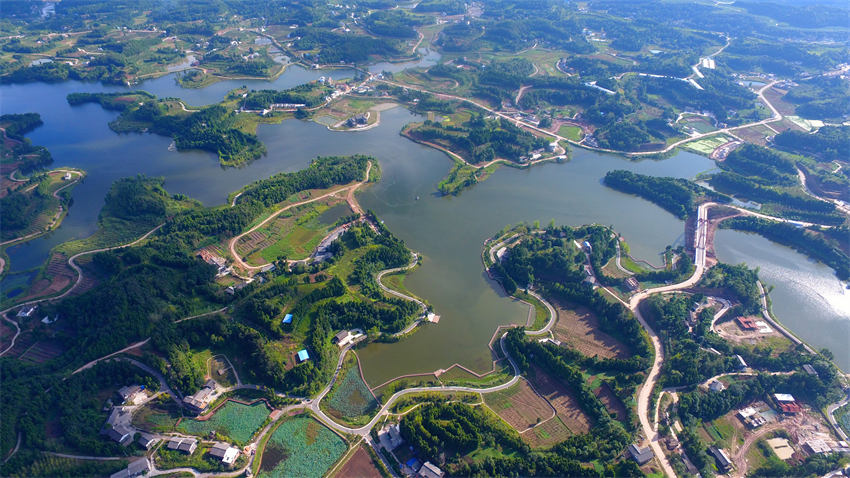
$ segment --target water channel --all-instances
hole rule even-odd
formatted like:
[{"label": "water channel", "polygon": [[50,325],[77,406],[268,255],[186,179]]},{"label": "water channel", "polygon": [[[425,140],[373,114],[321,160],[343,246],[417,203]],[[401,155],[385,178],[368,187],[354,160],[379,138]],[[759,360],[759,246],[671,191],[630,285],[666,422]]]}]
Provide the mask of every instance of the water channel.
[{"label": "water channel", "polygon": [[[170,138],[144,134],[114,134],[106,125],[117,115],[96,105],[70,107],[64,99],[69,92],[121,91],[125,88],[75,82],[52,84],[0,85],[0,107],[3,113],[40,112],[45,124],[29,135],[34,144],[47,146],[55,160],[52,167],[73,166],[89,171],[85,181],[74,189],[72,209],[60,228],[48,236],[8,249],[10,271],[0,284],[4,295],[30,280],[31,271],[41,265],[54,245],[93,233],[107,188],[117,178],[139,174],[164,177],[168,192],[186,194],[208,205],[223,204],[228,193],[250,182],[279,172],[302,169],[317,155],[365,153],[379,159],[384,179],[359,195],[365,207],[373,209],[397,235],[422,254],[424,264],[406,279],[407,288],[430,302],[442,317],[440,324],[427,326],[397,344],[372,344],[360,352],[367,381],[373,385],[400,374],[430,372],[457,362],[476,371],[488,371],[492,365],[487,345],[497,325],[525,322],[526,306],[501,296],[501,290],[486,279],[479,257],[483,241],[507,225],[536,220],[576,225],[594,222],[613,226],[628,239],[633,255],[658,263],[658,253],[668,244],[681,244],[684,223],[647,201],[610,190],[600,183],[606,171],[620,167],[646,174],[690,177],[714,167],[709,159],[682,151],[668,160],[631,162],[618,156],[575,150],[567,163],[542,165],[528,170],[501,168],[489,179],[456,197],[438,197],[434,191],[451,164],[442,153],[406,140],[397,133],[404,124],[418,118],[401,107],[381,113],[381,126],[364,132],[333,132],[321,125],[294,120],[259,127],[258,134],[267,147],[267,156],[241,168],[221,168],[213,155],[203,152],[169,152]],[[771,295],[777,316],[817,347],[832,347],[842,368],[850,367],[850,358],[837,341],[850,326],[846,297],[833,294],[837,281],[827,267],[815,265],[790,249],[774,257],[762,255],[767,247],[723,248],[742,241],[722,231],[716,244],[723,260],[760,265],[766,282],[777,286]],[[345,77],[344,72],[290,68],[273,82],[225,81],[200,90],[179,88],[171,74],[137,86],[158,95],[180,97],[192,106],[213,103],[231,89],[247,84],[255,88],[283,88],[324,76]],[[809,267],[816,282],[800,288],[793,274],[767,276],[771,264],[791,269]],[[805,317],[806,322],[792,322],[791,316]]]}]

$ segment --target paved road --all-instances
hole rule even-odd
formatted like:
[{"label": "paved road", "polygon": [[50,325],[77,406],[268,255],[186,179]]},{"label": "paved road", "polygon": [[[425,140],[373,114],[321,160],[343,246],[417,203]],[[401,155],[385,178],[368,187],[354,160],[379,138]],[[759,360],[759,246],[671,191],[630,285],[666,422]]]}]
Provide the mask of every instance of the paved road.
[{"label": "paved road", "polygon": [[830,424],[839,436],[844,441],[848,440],[848,436],[843,429],[837,422],[834,416],[834,412],[838,409],[846,405],[850,399],[850,390],[848,390],[845,396],[842,400],[837,403],[828,406],[826,414]]},{"label": "paved road", "polygon": [[[663,346],[657,334],[642,316],[639,306],[642,300],[653,294],[685,289],[697,283],[704,272],[706,255],[705,251],[707,230],[707,211],[714,203],[704,203],[698,207],[697,231],[694,238],[695,256],[695,270],[691,277],[681,283],[649,289],[635,294],[629,302],[629,307],[649,336],[655,351],[654,361],[646,379],[638,394],[638,416],[646,439],[666,475],[673,477],[677,476],[665,454],[659,442],[659,436],[656,428],[649,418],[650,397],[660,376],[661,369],[665,356]],[[657,409],[654,417],[657,419]]]},{"label": "paved road", "polygon": [[391,396],[369,423],[359,428],[352,428],[338,424],[328,417],[320,408],[319,404],[332,386],[336,379],[345,354],[350,346],[346,347],[340,355],[337,369],[331,382],[319,396],[310,402],[309,408],[324,424],[339,432],[362,436],[368,436],[371,430],[375,425],[388,411],[394,402],[403,396],[414,393],[438,391],[445,392],[491,393],[509,388],[518,382],[520,378],[520,370],[505,349],[504,344],[505,332],[499,341],[502,351],[509,361],[514,371],[514,376],[506,383],[492,387],[482,388],[453,386],[431,387],[414,387],[397,392]]},{"label": "paved road", "polygon": [[[58,194],[63,190],[80,182],[84,174],[76,170],[61,169],[57,169],[48,172],[54,172],[75,174],[78,178],[69,182],[52,193],[53,197],[60,200],[57,211],[50,223],[44,230],[37,231],[24,236],[0,242],[0,246],[3,246],[17,242],[29,240],[44,234],[57,227],[61,216],[64,211],[64,207],[61,202],[61,199]],[[3,268],[0,266],[0,273],[2,273]],[[37,185],[33,185],[35,188]]]}]

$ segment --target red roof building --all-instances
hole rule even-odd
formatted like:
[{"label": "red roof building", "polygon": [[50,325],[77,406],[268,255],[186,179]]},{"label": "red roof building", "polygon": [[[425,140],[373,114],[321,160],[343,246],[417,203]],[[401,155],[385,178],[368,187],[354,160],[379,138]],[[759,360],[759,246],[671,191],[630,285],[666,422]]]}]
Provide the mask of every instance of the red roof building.
[{"label": "red roof building", "polygon": [[782,413],[789,414],[796,414],[802,412],[802,407],[796,402],[782,402],[778,404],[780,409],[781,409]]},{"label": "red roof building", "polygon": [[738,317],[736,320],[741,328],[744,330],[756,330],[759,328],[756,324],[754,319],[750,317]]}]

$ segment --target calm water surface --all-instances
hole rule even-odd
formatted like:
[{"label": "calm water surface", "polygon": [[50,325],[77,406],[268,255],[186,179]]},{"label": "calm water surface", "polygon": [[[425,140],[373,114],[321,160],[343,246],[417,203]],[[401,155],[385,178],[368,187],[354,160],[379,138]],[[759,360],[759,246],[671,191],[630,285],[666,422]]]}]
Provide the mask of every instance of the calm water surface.
[{"label": "calm water surface", "polygon": [[742,263],[759,268],[759,276],[763,283],[774,288],[769,294],[774,315],[788,328],[817,349],[825,347],[832,351],[839,366],[846,371],[850,369],[850,292],[842,282],[838,280],[830,268],[814,261],[792,249],[772,242],[760,236],[743,232],[724,229],[717,231],[715,242],[716,253],[719,260],[733,264]]},{"label": "calm water surface", "polygon": [[[268,148],[267,156],[242,168],[221,168],[213,154],[202,152],[168,152],[171,139],[147,134],[114,134],[106,125],[118,115],[93,104],[70,108],[64,97],[74,91],[122,91],[126,88],[74,82],[55,84],[0,85],[0,108],[3,113],[38,111],[46,124],[30,134],[33,143],[48,147],[55,160],[53,166],[73,166],[87,170],[89,175],[73,192],[74,205],[60,228],[49,236],[9,249],[11,273],[0,283],[4,293],[29,280],[28,271],[40,266],[53,246],[72,239],[85,237],[93,232],[105,194],[114,180],[139,173],[164,177],[167,191],[189,195],[208,205],[223,204],[229,192],[278,172],[300,170],[318,155],[366,153],[379,158],[384,179],[361,194],[363,206],[373,209],[401,239],[423,256],[423,266],[411,274],[405,284],[416,294],[428,300],[442,317],[440,324],[427,326],[397,344],[373,344],[359,352],[367,379],[373,385],[403,373],[431,372],[457,362],[478,371],[490,370],[491,358],[486,345],[498,325],[525,322],[527,307],[501,295],[501,290],[486,278],[479,258],[483,241],[507,225],[536,220],[578,225],[594,222],[613,226],[628,239],[633,254],[657,263],[665,245],[682,243],[684,223],[649,202],[605,188],[600,180],[609,169],[623,168],[646,174],[691,177],[714,166],[708,159],[684,152],[664,161],[630,162],[620,157],[576,150],[568,163],[543,165],[526,171],[503,167],[485,182],[455,197],[437,197],[436,186],[451,164],[442,153],[406,140],[397,134],[404,124],[419,118],[400,107],[382,113],[380,127],[357,133],[333,132],[318,124],[291,120],[278,125],[260,125],[258,135]],[[800,329],[782,313],[801,314],[821,325],[802,335],[818,346],[827,346],[828,337],[835,337],[831,315],[818,313],[840,305],[836,298],[825,294],[835,285],[827,281],[802,289],[789,282],[784,290],[779,284],[786,279],[766,277],[768,266],[761,266],[765,281],[777,285],[772,296],[776,313],[796,332]],[[200,90],[179,88],[170,75],[137,86],[158,95],[182,97],[188,104],[199,105],[217,102],[231,89],[247,84],[254,88],[286,88],[327,75],[344,78],[345,71],[320,71],[291,67],[274,82],[239,80],[221,82]],[[763,246],[724,260],[781,264],[782,259],[814,265],[792,252],[762,259]],[[815,299],[825,297],[830,308]],[[812,299],[803,302],[794,293]],[[829,278],[828,269],[819,276]]]}]

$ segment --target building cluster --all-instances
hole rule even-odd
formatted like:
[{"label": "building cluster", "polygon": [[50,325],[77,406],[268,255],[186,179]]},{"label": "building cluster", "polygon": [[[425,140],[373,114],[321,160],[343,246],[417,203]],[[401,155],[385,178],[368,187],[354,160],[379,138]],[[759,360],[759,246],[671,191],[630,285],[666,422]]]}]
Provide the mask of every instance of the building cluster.
[{"label": "building cluster", "polygon": [[[438,466],[428,461],[422,463],[419,459],[412,457],[405,462],[402,470],[405,476],[417,478],[442,478],[446,474]],[[378,433],[378,442],[382,448],[391,454],[405,443],[401,435],[398,423],[385,425]]]}]

